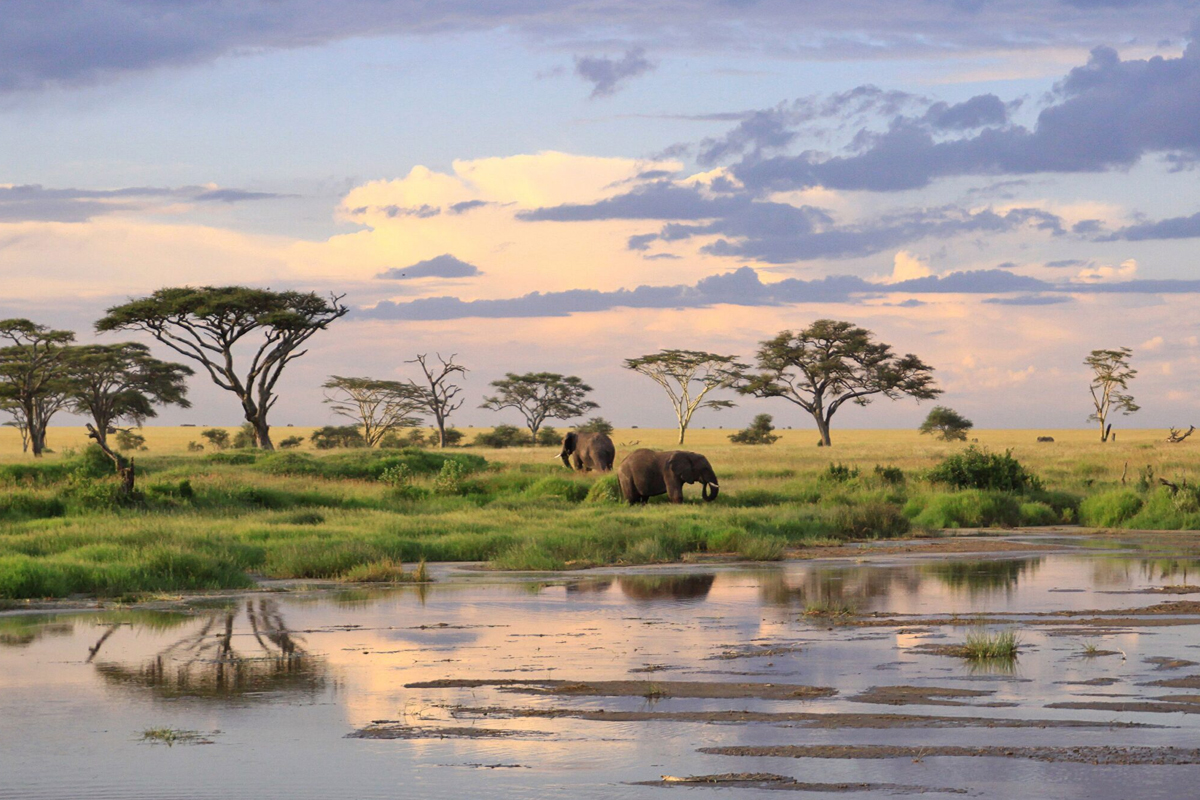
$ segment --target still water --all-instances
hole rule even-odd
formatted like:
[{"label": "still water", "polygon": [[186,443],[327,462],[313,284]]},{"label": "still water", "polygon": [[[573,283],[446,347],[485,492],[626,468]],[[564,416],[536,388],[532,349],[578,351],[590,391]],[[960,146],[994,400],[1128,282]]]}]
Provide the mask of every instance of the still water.
[{"label": "still water", "polygon": [[[872,557],[851,561],[605,571],[533,580],[450,572],[428,587],[259,593],[168,610],[0,615],[0,798],[362,798],[755,796],[771,785],[810,797],[875,797],[926,792],[947,796],[1073,798],[1196,797],[1200,765],[1124,762],[1107,749],[1094,765],[1067,748],[1138,748],[1132,761],[1197,761],[1162,748],[1200,748],[1200,700],[1186,678],[1200,675],[1200,616],[1187,605],[1169,613],[1096,614],[1200,597],[1153,590],[1200,582],[1198,563],[1109,552],[1077,552],[981,558]],[[989,631],[1014,630],[1022,643],[1016,662],[979,663],[938,652],[938,645],[959,645],[983,618]],[[771,782],[642,785],[662,778],[769,772]],[[784,754],[768,748],[827,745],[833,749]],[[1011,752],[949,753],[945,748],[1001,747]],[[875,746],[850,758],[838,745]],[[854,613],[834,617],[805,614],[806,609]],[[150,729],[188,733],[143,738]]]}]

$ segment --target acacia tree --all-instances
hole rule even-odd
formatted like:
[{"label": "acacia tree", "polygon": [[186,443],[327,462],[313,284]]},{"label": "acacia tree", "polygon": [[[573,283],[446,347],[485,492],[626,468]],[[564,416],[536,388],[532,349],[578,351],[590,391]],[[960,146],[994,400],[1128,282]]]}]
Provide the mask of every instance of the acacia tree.
[{"label": "acacia tree", "polygon": [[918,400],[934,399],[943,392],[935,386],[931,368],[914,355],[897,356],[889,345],[876,341],[872,332],[847,321],[816,320],[809,328],[795,332],[786,330],[761,344],[756,356],[759,372],[737,388],[742,393],[762,397],[781,397],[809,412],[815,420],[823,445],[831,446],[830,430],[832,417],[848,401],[864,407],[877,395],[895,400],[907,395]]},{"label": "acacia tree", "polygon": [[687,428],[695,412],[700,408],[719,409],[734,407],[734,402],[727,400],[705,399],[712,390],[732,386],[741,379],[748,365],[738,362],[736,357],[699,351],[664,349],[657,353],[625,360],[624,366],[649,377],[663,387],[670,399],[678,421],[679,435],[678,444],[683,445]]},{"label": "acacia tree", "polygon": [[29,447],[34,456],[40,457],[45,449],[46,430],[51,418],[67,404],[68,383],[63,367],[70,354],[74,333],[66,330],[54,330],[26,319],[0,320],[0,342],[11,342],[0,348],[0,403],[13,417],[19,430],[23,429],[23,439],[28,438]]},{"label": "acacia tree", "polygon": [[1111,423],[1107,422],[1111,412],[1116,411],[1128,416],[1140,409],[1132,396],[1127,393],[1129,383],[1138,372],[1130,367],[1131,348],[1124,347],[1116,349],[1094,349],[1083,363],[1093,370],[1093,378],[1089,387],[1095,410],[1087,419],[1099,423],[1102,442],[1107,442],[1111,434]]},{"label": "acacia tree", "polygon": [[278,398],[274,389],[286,365],[308,352],[300,348],[307,340],[349,311],[337,294],[326,300],[313,293],[282,292],[238,286],[214,287],[163,288],[148,296],[111,308],[95,326],[98,331],[135,330],[146,332],[182,355],[201,364],[217,386],[235,394],[241,403],[246,421],[253,424],[259,447],[273,451],[267,416]]},{"label": "acacia tree", "polygon": [[442,448],[447,447],[447,436],[446,423],[451,413],[461,407],[466,398],[454,399],[460,395],[462,387],[449,381],[455,375],[464,375],[469,370],[454,362],[456,353],[445,359],[436,354],[441,367],[428,363],[426,354],[420,354],[413,360],[406,362],[420,364],[424,377],[424,384],[418,384],[410,379],[409,384],[414,388],[418,407],[433,416],[438,435],[438,446]]},{"label": "acacia tree", "polygon": [[970,430],[974,427],[974,423],[952,409],[944,406],[934,406],[918,429],[921,434],[936,434],[944,441],[965,441]]},{"label": "acacia tree", "polygon": [[420,408],[419,389],[409,383],[368,378],[344,377],[334,375],[322,386],[327,392],[325,401],[336,414],[354,420],[362,429],[362,437],[367,447],[376,447],[389,432],[401,427],[414,427],[421,421],[412,415]]},{"label": "acacia tree", "polygon": [[538,431],[547,419],[565,420],[583,415],[599,406],[585,397],[593,389],[575,376],[565,376],[555,373],[542,372],[519,375],[509,372],[504,379],[491,382],[491,386],[497,390],[497,396],[485,397],[485,402],[479,407],[497,411],[507,408],[517,409],[525,419],[533,443],[538,443]]},{"label": "acacia tree", "polygon": [[195,373],[190,367],[153,358],[147,345],[129,342],[112,345],[88,345],[74,348],[64,367],[70,384],[68,399],[72,411],[90,417],[89,434],[108,453],[107,437],[123,422],[139,428],[146,419],[157,416],[156,405],[175,405],[188,409],[186,378]]}]

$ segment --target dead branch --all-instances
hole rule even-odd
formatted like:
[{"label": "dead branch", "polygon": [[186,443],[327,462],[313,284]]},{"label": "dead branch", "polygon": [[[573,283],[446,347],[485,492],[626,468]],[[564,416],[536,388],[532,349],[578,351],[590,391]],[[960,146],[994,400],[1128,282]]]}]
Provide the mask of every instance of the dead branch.
[{"label": "dead branch", "polygon": [[1176,428],[1172,427],[1166,440],[1168,443],[1178,443],[1187,439],[1195,430],[1195,426],[1191,425],[1187,431],[1182,433]]}]

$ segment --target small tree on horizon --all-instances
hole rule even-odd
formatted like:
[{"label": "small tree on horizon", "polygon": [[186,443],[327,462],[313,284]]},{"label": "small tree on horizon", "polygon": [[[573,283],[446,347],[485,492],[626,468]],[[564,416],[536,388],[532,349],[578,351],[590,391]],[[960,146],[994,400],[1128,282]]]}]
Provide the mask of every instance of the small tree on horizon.
[{"label": "small tree on horizon", "polygon": [[918,429],[921,434],[936,434],[942,441],[965,441],[969,432],[974,426],[973,422],[967,419],[954,410],[944,406],[934,406]]},{"label": "small tree on horizon", "polygon": [[894,400],[907,396],[920,400],[936,398],[943,392],[935,386],[931,368],[912,353],[897,357],[890,345],[876,341],[872,332],[848,322],[823,319],[798,332],[786,330],[762,343],[756,355],[759,374],[750,377],[737,389],[742,393],[762,397],[780,397],[802,408],[814,418],[824,446],[832,446],[830,432],[832,417],[847,401],[865,407],[876,394]]},{"label": "small tree on horizon", "polygon": [[677,418],[679,434],[678,444],[684,444],[686,431],[695,412],[702,408],[717,410],[734,407],[735,403],[728,400],[705,399],[712,390],[734,386],[741,379],[748,365],[738,362],[736,356],[689,350],[665,349],[657,353],[624,360],[624,366],[649,377],[661,386],[667,393]]},{"label": "small tree on horizon", "polygon": [[596,416],[579,425],[575,426],[574,431],[581,433],[598,433],[606,435],[611,435],[614,430],[613,424],[603,417]]},{"label": "small tree on horizon", "polygon": [[17,318],[0,321],[0,343],[6,343],[0,349],[0,407],[13,417],[35,457],[40,457],[45,449],[46,430],[52,417],[67,405],[69,384],[63,364],[69,357],[75,333],[65,330],[54,330],[26,319]]},{"label": "small tree on horizon", "polygon": [[1116,411],[1127,416],[1139,410],[1132,396],[1127,393],[1129,382],[1138,374],[1130,365],[1132,350],[1126,347],[1115,349],[1094,349],[1083,363],[1093,370],[1093,378],[1089,387],[1094,406],[1094,412],[1088,417],[1088,421],[1099,422],[1101,442],[1107,442],[1111,434],[1112,425],[1108,421],[1112,412]]},{"label": "small tree on horizon", "polygon": [[367,447],[376,448],[384,437],[399,428],[416,427],[422,420],[414,415],[423,406],[420,389],[409,382],[332,375],[323,385],[327,393],[325,403],[330,405],[334,413],[354,421],[360,428]]},{"label": "small tree on horizon", "polygon": [[325,300],[312,293],[289,291],[278,292],[241,286],[163,288],[148,296],[113,307],[94,325],[98,332],[133,330],[145,332],[178,353],[201,364],[216,385],[236,395],[241,403],[245,420],[253,425],[259,448],[273,451],[267,414],[279,398],[275,388],[285,366],[308,351],[300,348],[313,336],[349,311],[336,294]]},{"label": "small tree on horizon", "polygon": [[757,414],[749,426],[729,436],[730,441],[734,443],[756,445],[760,444],[771,445],[781,437],[774,433],[773,418],[771,414]]},{"label": "small tree on horizon", "polygon": [[597,404],[585,398],[593,389],[576,376],[565,376],[555,373],[543,372],[522,374],[508,373],[504,379],[493,381],[490,385],[497,390],[496,396],[486,398],[480,408],[498,411],[509,408],[519,411],[524,418],[533,443],[538,443],[538,432],[547,419],[565,420],[584,415],[589,411],[598,408]]}]

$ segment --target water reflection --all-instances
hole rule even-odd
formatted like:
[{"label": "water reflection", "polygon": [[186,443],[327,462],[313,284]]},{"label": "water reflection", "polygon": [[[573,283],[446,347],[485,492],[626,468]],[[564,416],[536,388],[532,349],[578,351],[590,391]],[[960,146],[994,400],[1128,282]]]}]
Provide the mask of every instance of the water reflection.
[{"label": "water reflection", "polygon": [[70,622],[52,621],[43,617],[19,616],[15,617],[0,618],[0,647],[25,647],[45,637],[60,636],[70,636],[75,628]]},{"label": "water reflection", "polygon": [[257,693],[282,692],[316,693],[325,685],[323,660],[305,651],[302,637],[289,629],[276,601],[270,598],[249,599],[245,604],[203,616],[195,629],[162,648],[151,658],[132,664],[98,659],[108,641],[124,623],[116,622],[109,625],[89,649],[88,661],[108,683],[122,687],[147,689],[160,698],[246,696]]},{"label": "water reflection", "polygon": [[715,578],[714,573],[686,575],[636,575],[622,576],[616,580],[622,594],[631,599],[638,601],[669,600],[702,600],[707,596],[713,585]]},{"label": "water reflection", "polygon": [[1003,591],[1011,595],[1023,577],[1032,577],[1043,562],[1041,558],[993,560],[953,560],[921,566],[922,573],[936,579],[951,590],[964,591],[971,597]]},{"label": "water reflection", "polygon": [[825,605],[850,606],[862,609],[869,605],[869,601],[900,594],[914,594],[920,589],[921,577],[917,570],[910,568],[895,568],[887,569],[856,567],[834,567],[808,570],[798,576],[781,571],[762,572],[760,578],[760,596],[763,604],[789,606]]}]

